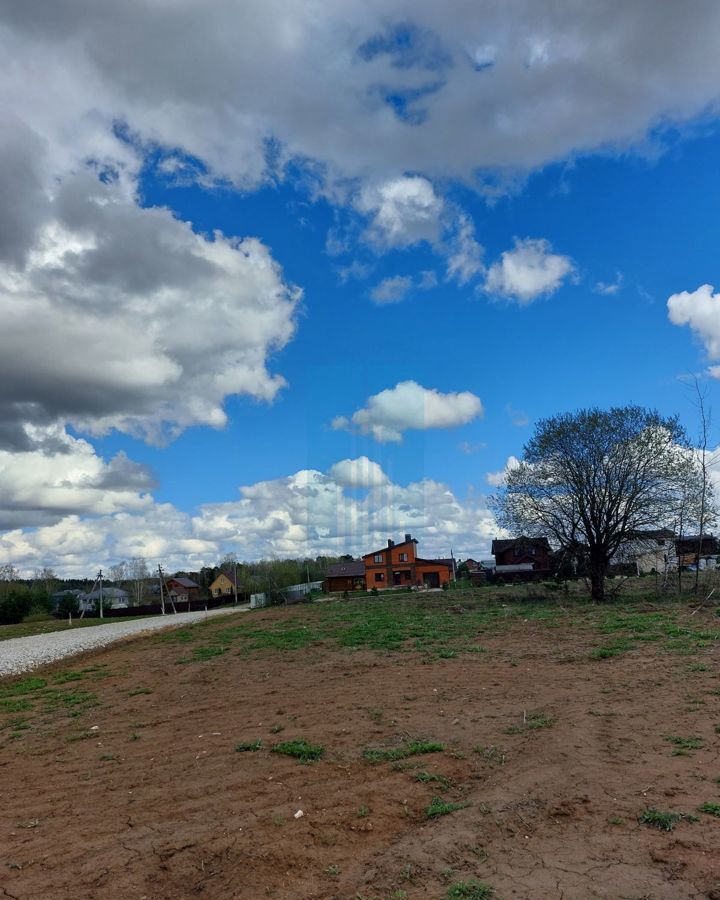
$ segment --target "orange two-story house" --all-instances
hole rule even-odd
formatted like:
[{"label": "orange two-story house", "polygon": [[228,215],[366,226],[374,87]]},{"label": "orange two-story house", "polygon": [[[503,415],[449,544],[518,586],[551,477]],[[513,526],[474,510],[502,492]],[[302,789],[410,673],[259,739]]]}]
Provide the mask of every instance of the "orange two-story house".
[{"label": "orange two-story house", "polygon": [[406,534],[404,541],[397,543],[389,539],[385,548],[363,555],[365,569],[366,587],[369,591],[373,588],[382,589],[401,587],[425,586],[432,588],[440,587],[454,578],[454,564],[452,559],[425,559],[417,556],[417,540]]}]

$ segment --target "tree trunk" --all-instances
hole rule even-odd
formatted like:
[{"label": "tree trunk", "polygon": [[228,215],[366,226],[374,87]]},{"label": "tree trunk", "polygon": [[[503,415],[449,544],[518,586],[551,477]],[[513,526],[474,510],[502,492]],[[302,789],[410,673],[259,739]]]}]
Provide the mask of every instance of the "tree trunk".
[{"label": "tree trunk", "polygon": [[593,602],[602,603],[605,599],[604,580],[607,568],[607,560],[605,554],[598,550],[591,548],[590,552],[589,567],[589,571],[591,590],[591,598]]},{"label": "tree trunk", "polygon": [[604,577],[602,574],[595,572],[590,573],[591,594],[591,598],[593,602],[601,603],[605,601],[604,582]]}]

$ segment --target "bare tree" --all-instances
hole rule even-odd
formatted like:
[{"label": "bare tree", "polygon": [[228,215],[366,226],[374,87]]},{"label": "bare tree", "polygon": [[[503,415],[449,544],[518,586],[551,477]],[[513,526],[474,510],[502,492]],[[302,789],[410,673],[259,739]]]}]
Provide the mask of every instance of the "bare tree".
[{"label": "bare tree", "polygon": [[12,564],[3,564],[0,568],[0,581],[11,582],[16,581],[20,578],[19,570]]},{"label": "bare tree", "polygon": [[663,418],[657,413],[633,405],[604,411],[596,408],[552,417],[538,423],[518,467],[508,471],[505,488],[494,499],[499,523],[519,535],[546,536],[560,549],[572,556],[587,556],[591,596],[596,602],[605,600],[604,582],[611,559],[634,532],[665,526],[672,519],[682,490],[693,478],[697,467],[677,418]]},{"label": "bare tree", "polygon": [[127,576],[132,585],[134,601],[135,605],[141,605],[143,598],[145,583],[150,576],[150,572],[146,560],[142,557],[136,557],[129,561],[127,565]]}]

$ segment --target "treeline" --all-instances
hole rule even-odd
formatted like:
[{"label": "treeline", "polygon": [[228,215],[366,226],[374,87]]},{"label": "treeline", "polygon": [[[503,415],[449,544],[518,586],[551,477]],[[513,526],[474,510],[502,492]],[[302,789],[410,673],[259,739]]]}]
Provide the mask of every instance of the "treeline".
[{"label": "treeline", "polygon": [[[265,593],[271,598],[279,596],[283,589],[295,584],[320,581],[325,578],[329,565],[352,557],[325,557],[286,559],[268,559],[252,562],[240,562],[231,554],[218,561],[217,565],[203,567],[200,571],[182,570],[171,573],[165,572],[166,577],[186,576],[199,584],[202,594],[207,595],[211,584],[221,572],[237,571],[238,592],[245,600],[252,593]],[[79,603],[73,592],[90,591],[95,579],[60,579],[51,568],[40,569],[30,578],[21,578],[17,569],[11,565],[0,566],[0,624],[16,624],[31,616],[44,617],[57,612],[64,616],[79,613]],[[108,568],[103,583],[106,587],[117,587],[127,592],[130,606],[139,606],[148,602],[157,602],[158,575],[152,572],[143,557],[125,561],[121,561]],[[108,608],[112,602],[106,599],[104,605]]]}]

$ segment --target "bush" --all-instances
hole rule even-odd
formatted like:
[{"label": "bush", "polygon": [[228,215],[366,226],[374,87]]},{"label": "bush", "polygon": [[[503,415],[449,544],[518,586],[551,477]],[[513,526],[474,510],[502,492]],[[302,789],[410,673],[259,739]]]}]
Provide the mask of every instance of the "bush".
[{"label": "bush", "polygon": [[10,589],[0,601],[0,625],[21,623],[30,610],[32,605],[32,598],[29,590],[24,586],[18,586]]},{"label": "bush", "polygon": [[80,613],[80,604],[76,595],[72,594],[65,594],[59,599],[57,610],[60,615],[67,618],[69,615],[78,616]]}]

